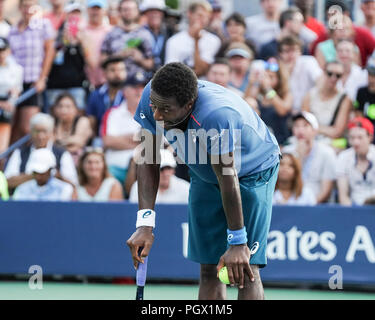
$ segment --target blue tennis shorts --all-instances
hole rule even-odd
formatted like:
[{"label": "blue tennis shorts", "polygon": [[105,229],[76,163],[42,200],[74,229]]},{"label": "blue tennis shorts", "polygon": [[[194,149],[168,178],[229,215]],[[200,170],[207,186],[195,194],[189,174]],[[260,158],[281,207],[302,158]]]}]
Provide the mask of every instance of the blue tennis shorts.
[{"label": "blue tennis shorts", "polygon": [[[201,264],[217,264],[220,258],[228,248],[227,241],[227,225],[225,213],[223,208],[221,194],[218,185],[204,182],[191,171],[191,181],[189,197],[189,229],[188,258]],[[279,164],[275,166],[257,173],[240,178],[240,187],[244,219],[244,223],[247,230],[248,244],[250,249],[255,242],[259,242],[259,250],[250,258],[250,264],[257,265],[264,267],[267,263],[266,253],[267,239],[270,226],[272,211],[272,200],[276,182],[278,176]]]}]

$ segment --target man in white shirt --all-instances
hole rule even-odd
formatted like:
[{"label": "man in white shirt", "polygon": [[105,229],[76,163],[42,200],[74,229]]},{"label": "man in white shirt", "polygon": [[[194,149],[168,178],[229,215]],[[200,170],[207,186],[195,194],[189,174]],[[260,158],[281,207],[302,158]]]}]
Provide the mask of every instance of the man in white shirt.
[{"label": "man in white shirt", "polygon": [[292,144],[283,148],[282,152],[290,153],[296,156],[302,163],[302,176],[304,185],[311,190],[312,190],[318,203],[326,202],[330,200],[332,191],[336,177],[335,171],[336,165],[336,156],[334,150],[328,146],[315,140],[319,127],[318,122],[315,116],[308,112],[304,111],[297,114],[293,117],[292,133],[293,132]]},{"label": "man in white shirt", "polygon": [[33,179],[32,171],[29,162],[31,153],[36,149],[47,148],[52,151],[56,158],[56,166],[57,172],[56,176],[61,179],[71,183],[74,185],[78,185],[78,178],[77,173],[73,159],[69,152],[57,146],[53,142],[54,120],[50,115],[42,113],[37,113],[32,117],[30,122],[31,138],[31,145],[26,145],[14,151],[8,161],[4,173],[8,180],[9,188],[15,188],[25,182]]},{"label": "man in white shirt", "polygon": [[374,127],[370,120],[363,117],[357,117],[350,121],[348,125],[349,133],[349,141],[351,148],[341,152],[338,157],[337,174],[337,182],[339,194],[339,202],[343,205],[353,205],[351,204],[362,205],[368,199],[375,196],[375,146],[371,144],[374,134]]},{"label": "man in white shirt", "polygon": [[30,201],[69,201],[77,198],[76,194],[72,185],[58,179],[53,176],[53,171],[56,166],[56,159],[52,151],[46,148],[39,148],[41,149],[36,149],[31,153],[29,161],[29,167],[32,173],[33,179],[23,183],[16,188],[13,197],[14,200]]},{"label": "man in white shirt", "polygon": [[261,7],[263,12],[261,14],[252,16],[246,18],[246,23],[247,27],[246,38],[250,39],[255,45],[258,53],[262,46],[267,43],[276,38],[280,32],[279,19],[281,13],[282,7],[282,0],[260,0]]},{"label": "man in white shirt", "polygon": [[311,89],[315,86],[317,81],[321,76],[323,72],[314,56],[301,55],[302,51],[302,44],[300,40],[293,36],[286,36],[279,41],[279,55],[282,62],[285,66],[289,74],[289,82],[290,88],[293,98],[293,113],[296,114],[300,111],[303,99],[310,89]]},{"label": "man in white shirt", "polygon": [[[178,204],[188,204],[189,190],[190,184],[186,181],[175,176],[176,161],[173,156],[172,152],[167,149],[162,149],[164,150],[160,150],[161,155],[160,170],[160,174],[159,187],[156,199],[157,204],[163,203]],[[132,187],[130,193],[129,201],[133,203],[138,203],[138,186],[136,181]]]},{"label": "man in white shirt", "polygon": [[221,44],[220,38],[204,29],[208,26],[212,9],[210,5],[207,1],[195,1],[190,4],[187,15],[189,22],[188,29],[180,32],[171,37],[166,44],[166,51],[165,64],[172,62],[180,62],[186,64],[194,70],[198,77],[205,75],[209,66],[214,60],[216,54],[220,48]]},{"label": "man in white shirt", "polygon": [[125,98],[123,102],[118,106],[111,107],[104,115],[102,120],[100,133],[103,141],[103,146],[106,150],[105,155],[108,168],[111,174],[122,183],[126,180],[127,170],[131,159],[133,155],[133,151],[138,143],[133,137],[140,132],[141,127],[133,118],[142,94],[144,87],[147,83],[147,79],[143,73],[138,72],[127,80],[124,87],[123,92]]}]

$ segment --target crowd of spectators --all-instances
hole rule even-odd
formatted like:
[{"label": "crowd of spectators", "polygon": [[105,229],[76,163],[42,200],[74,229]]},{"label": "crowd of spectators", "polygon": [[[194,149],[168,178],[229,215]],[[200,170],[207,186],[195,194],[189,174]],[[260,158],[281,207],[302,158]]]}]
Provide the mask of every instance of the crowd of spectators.
[{"label": "crowd of spectators", "polygon": [[[50,0],[50,9],[39,8],[36,0],[19,0],[19,20],[11,24],[2,13],[5,0],[0,0],[0,154],[26,134],[30,134],[30,141],[15,150],[5,159],[0,159],[0,199],[72,201],[137,201],[136,163],[140,126],[133,118],[144,87],[159,67],[170,62],[181,62],[193,69],[199,79],[214,82],[237,93],[257,112],[275,136],[283,153],[273,204],[296,205],[314,205],[322,203],[339,203],[343,205],[359,205],[375,203],[375,156],[374,135],[375,111],[375,0],[361,0],[361,7],[365,21],[361,26],[353,22],[348,5],[344,0],[326,0],[325,22],[313,18],[314,0],[293,0],[285,9],[283,0],[258,0],[262,10],[260,14],[247,17],[236,11],[225,16],[219,0],[191,0],[185,12],[165,6],[164,0],[120,0],[109,3],[105,0],[70,1],[66,0]],[[157,203],[188,203],[189,181],[186,167],[177,163],[167,144],[161,154],[161,173]],[[35,92],[26,99],[17,99],[34,87]]]}]

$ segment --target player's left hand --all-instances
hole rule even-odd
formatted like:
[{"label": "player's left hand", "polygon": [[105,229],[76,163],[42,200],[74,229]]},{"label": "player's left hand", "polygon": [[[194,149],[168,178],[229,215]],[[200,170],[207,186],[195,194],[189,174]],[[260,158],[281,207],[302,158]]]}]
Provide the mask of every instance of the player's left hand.
[{"label": "player's left hand", "polygon": [[242,245],[230,246],[228,250],[221,257],[217,266],[217,272],[219,273],[220,269],[225,266],[227,267],[229,280],[231,286],[237,285],[240,289],[244,288],[245,273],[249,277],[250,281],[254,282],[254,276],[249,264],[250,258],[250,250],[246,244]]}]

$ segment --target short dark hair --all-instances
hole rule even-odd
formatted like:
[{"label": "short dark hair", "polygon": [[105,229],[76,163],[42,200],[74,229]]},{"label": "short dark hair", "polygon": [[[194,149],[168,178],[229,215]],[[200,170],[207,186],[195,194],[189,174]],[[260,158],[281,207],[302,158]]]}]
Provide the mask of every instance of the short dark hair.
[{"label": "short dark hair", "polygon": [[228,59],[224,57],[220,57],[216,58],[212,64],[211,63],[210,67],[216,64],[219,64],[228,66],[230,69],[230,65]]},{"label": "short dark hair", "polygon": [[237,23],[237,24],[241,24],[242,26],[246,28],[246,23],[244,17],[239,13],[235,12],[229,16],[225,21],[225,25],[227,26],[231,20],[232,21],[233,21]]},{"label": "short dark hair", "polygon": [[284,36],[278,43],[278,52],[281,53],[283,46],[298,46],[301,50],[302,52],[303,45],[300,39],[295,36]]},{"label": "short dark hair", "polygon": [[286,22],[289,21],[293,20],[293,17],[298,13],[302,14],[302,13],[300,9],[294,6],[291,7],[283,11],[280,16],[279,21],[280,28],[282,28],[284,27]]},{"label": "short dark hair", "polygon": [[185,65],[181,63],[169,63],[164,66],[157,71],[152,80],[151,89],[161,96],[166,98],[175,97],[180,107],[184,106],[188,103],[195,100],[198,95],[198,83],[197,78],[195,74],[192,69]]},{"label": "short dark hair", "polygon": [[333,6],[338,6],[342,8],[343,13],[349,12],[349,6],[346,0],[327,0],[325,6],[325,11],[327,11]]},{"label": "short dark hair", "polygon": [[110,56],[104,60],[101,65],[102,69],[106,69],[110,64],[113,64],[121,62],[125,64],[124,58],[119,56]]}]

